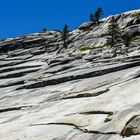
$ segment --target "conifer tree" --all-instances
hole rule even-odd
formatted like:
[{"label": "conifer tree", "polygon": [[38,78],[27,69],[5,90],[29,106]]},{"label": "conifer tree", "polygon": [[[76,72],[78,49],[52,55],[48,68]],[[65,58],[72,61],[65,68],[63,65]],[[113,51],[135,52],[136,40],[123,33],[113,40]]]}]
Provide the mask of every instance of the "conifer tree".
[{"label": "conifer tree", "polygon": [[90,21],[93,22],[94,22],[94,18],[92,12],[90,15]]},{"label": "conifer tree", "polygon": [[133,36],[128,34],[127,32],[126,34],[122,36],[122,39],[125,46],[128,47],[130,44],[133,38]]},{"label": "conifer tree", "polygon": [[62,35],[63,47],[66,48],[67,48],[67,40],[69,36],[68,33],[69,33],[68,26],[69,25],[65,24],[63,30]]},{"label": "conifer tree", "polygon": [[108,33],[107,33],[111,38],[108,42],[108,44],[112,46],[113,47],[116,43],[117,40],[121,38],[121,31],[117,22],[114,17],[112,17],[110,25],[108,27]]},{"label": "conifer tree", "polygon": [[47,32],[48,31],[47,28],[43,28],[42,31],[43,32]]},{"label": "conifer tree", "polygon": [[103,12],[102,8],[98,8],[94,14],[93,16],[93,20],[96,25],[99,25],[100,21],[99,23],[99,20],[103,14]]}]

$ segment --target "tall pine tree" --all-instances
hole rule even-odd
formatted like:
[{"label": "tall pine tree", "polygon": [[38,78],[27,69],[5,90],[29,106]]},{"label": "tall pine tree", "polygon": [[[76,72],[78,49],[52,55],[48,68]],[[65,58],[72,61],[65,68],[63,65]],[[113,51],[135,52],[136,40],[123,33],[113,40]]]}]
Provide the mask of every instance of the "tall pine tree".
[{"label": "tall pine tree", "polygon": [[94,18],[92,12],[90,15],[90,21],[93,22],[94,22]]},{"label": "tall pine tree", "polygon": [[99,23],[99,20],[103,14],[103,12],[102,8],[98,8],[94,14],[93,16],[93,20],[96,25],[99,25],[100,21]]},{"label": "tall pine tree", "polygon": [[122,38],[123,42],[126,47],[130,46],[132,40],[134,36],[130,35],[127,33],[123,35]]},{"label": "tall pine tree", "polygon": [[108,27],[108,33],[107,34],[111,37],[109,41],[108,39],[108,45],[111,45],[112,47],[117,43],[118,39],[122,38],[121,37],[121,31],[117,22],[114,17],[112,17],[110,25]]},{"label": "tall pine tree", "polygon": [[63,47],[66,48],[67,48],[67,40],[69,36],[68,34],[69,32],[67,23],[66,25],[65,23],[64,28],[62,34]]}]

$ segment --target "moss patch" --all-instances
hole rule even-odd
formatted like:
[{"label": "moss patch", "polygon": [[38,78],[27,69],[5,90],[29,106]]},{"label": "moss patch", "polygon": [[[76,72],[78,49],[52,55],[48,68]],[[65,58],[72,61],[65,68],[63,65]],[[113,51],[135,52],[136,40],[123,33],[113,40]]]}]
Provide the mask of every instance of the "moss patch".
[{"label": "moss patch", "polygon": [[131,41],[135,41],[140,40],[140,36],[135,36],[135,37],[131,39]]},{"label": "moss patch", "polygon": [[93,46],[83,46],[80,48],[80,52],[81,51],[94,50],[95,49],[101,48],[108,47],[107,43],[103,44],[105,45],[95,47]]}]

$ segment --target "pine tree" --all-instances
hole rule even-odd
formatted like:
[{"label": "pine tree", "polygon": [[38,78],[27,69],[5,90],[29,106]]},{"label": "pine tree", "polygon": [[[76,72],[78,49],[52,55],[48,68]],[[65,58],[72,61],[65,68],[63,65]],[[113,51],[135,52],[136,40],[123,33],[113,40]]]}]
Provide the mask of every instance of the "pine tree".
[{"label": "pine tree", "polygon": [[67,23],[66,25],[65,23],[64,28],[62,34],[63,47],[66,48],[67,48],[67,40],[69,36],[68,34],[69,32]]},{"label": "pine tree", "polygon": [[43,28],[42,31],[43,32],[47,32],[48,31],[47,28]]},{"label": "pine tree", "polygon": [[130,44],[132,40],[133,36],[128,34],[127,32],[126,34],[122,36],[123,43],[124,43],[127,48]]},{"label": "pine tree", "polygon": [[99,20],[103,14],[103,12],[102,8],[98,8],[94,14],[93,16],[93,20],[97,26],[98,24],[99,26],[100,21],[99,23]]},{"label": "pine tree", "polygon": [[91,12],[90,17],[90,21],[93,22],[94,20],[93,14]]},{"label": "pine tree", "polygon": [[108,27],[108,33],[107,33],[111,38],[108,42],[109,45],[114,46],[115,45],[117,40],[121,38],[121,31],[117,22],[114,17],[112,17],[110,25]]}]

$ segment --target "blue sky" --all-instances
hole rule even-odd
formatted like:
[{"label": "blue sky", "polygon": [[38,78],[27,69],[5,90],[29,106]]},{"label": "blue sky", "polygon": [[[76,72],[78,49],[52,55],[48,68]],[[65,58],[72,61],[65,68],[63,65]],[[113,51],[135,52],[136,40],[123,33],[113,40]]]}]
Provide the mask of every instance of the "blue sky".
[{"label": "blue sky", "polygon": [[140,8],[140,0],[0,0],[0,19],[1,17],[0,24],[0,38],[14,37],[36,32],[40,32],[45,26],[48,30],[60,29],[61,31],[65,23],[68,24],[70,29],[73,29],[77,27],[82,23],[89,20],[89,15],[90,13],[95,11],[98,7],[102,7],[104,12],[104,16],[108,16],[107,15],[119,13]]}]

